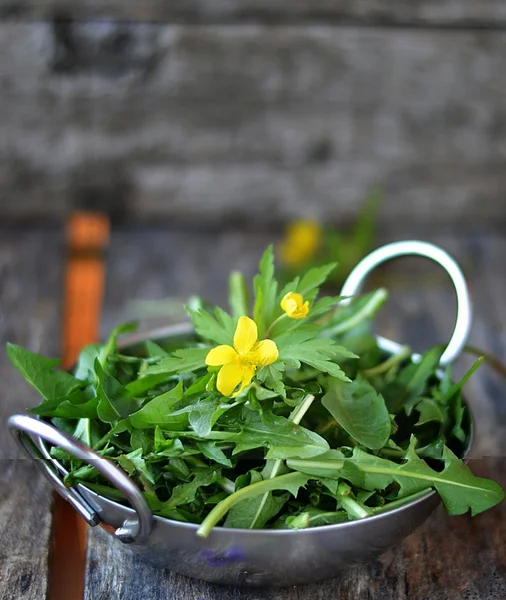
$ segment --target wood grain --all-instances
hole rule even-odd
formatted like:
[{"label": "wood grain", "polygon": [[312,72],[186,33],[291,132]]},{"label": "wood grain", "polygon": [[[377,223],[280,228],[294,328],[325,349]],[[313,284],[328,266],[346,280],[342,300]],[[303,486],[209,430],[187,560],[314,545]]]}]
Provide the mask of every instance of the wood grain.
[{"label": "wood grain", "polygon": [[21,412],[41,401],[9,364],[5,354],[5,345],[7,341],[23,345],[34,351],[58,356],[59,304],[59,292],[61,261],[61,237],[53,231],[8,231],[3,228],[0,232],[0,376],[2,383],[0,390],[0,500],[0,598],[7,600],[43,600],[47,598],[48,578],[48,566],[51,520],[51,489],[32,463],[22,458],[5,426],[6,419],[13,413]]},{"label": "wood grain", "polygon": [[[153,568],[100,530],[90,530],[85,599],[90,600],[134,600],[144,597],[161,600],[325,600],[329,598],[385,600],[502,600],[506,593],[506,502],[473,519],[467,516],[450,518],[441,509],[418,531],[378,560],[323,583],[280,590],[246,590],[214,586]],[[113,232],[109,269],[109,279],[103,316],[103,333],[124,319],[139,315],[126,300],[159,299],[177,295],[183,298],[193,292],[203,294],[214,302],[224,303],[226,298],[226,277],[229,269],[238,268],[253,275],[259,256],[271,236],[239,233],[206,234],[153,228]],[[406,259],[393,262],[376,275],[392,290],[391,308],[382,318],[383,333],[421,348],[445,339],[451,327],[454,297],[449,282],[430,266]],[[474,344],[499,355],[505,344],[506,310],[501,300],[506,292],[504,279],[500,277],[502,257],[506,251],[506,239],[502,237],[439,235],[433,233],[428,239],[449,250],[463,266],[470,283],[475,304],[475,326],[470,339]],[[505,383],[484,366],[466,390],[475,415],[477,432],[472,469],[478,474],[496,479],[506,487],[506,422],[502,393]],[[143,318],[142,326],[146,328],[161,321]],[[401,237],[410,237],[411,232],[406,226]]]},{"label": "wood grain", "polygon": [[47,22],[9,22],[0,24],[0,52],[9,58],[2,66],[3,92],[1,96],[0,205],[5,216],[16,218],[62,218],[72,206],[98,201],[136,222],[166,220],[218,226],[241,222],[258,229],[299,216],[311,216],[340,224],[352,218],[373,186],[379,186],[385,194],[379,221],[382,226],[420,222],[428,225],[505,227],[506,201],[500,192],[506,186],[506,93],[498,73],[506,72],[506,32],[496,31],[451,31],[340,27],[319,24],[286,26],[189,26],[157,23],[79,22],[57,29]]},{"label": "wood grain", "polygon": [[373,0],[364,0],[360,2],[349,2],[345,0],[214,0],[211,4],[205,0],[173,0],[169,3],[162,0],[84,0],[78,3],[55,0],[29,0],[19,4],[12,0],[0,0],[0,18],[51,18],[56,15],[78,18],[146,19],[154,21],[173,21],[189,23],[241,23],[245,22],[286,23],[316,20],[323,20],[327,22],[396,25],[446,26],[453,27],[463,26],[472,27],[480,26],[497,27],[506,23],[506,13],[502,0],[427,0],[423,2],[404,2],[400,0],[378,3]]}]

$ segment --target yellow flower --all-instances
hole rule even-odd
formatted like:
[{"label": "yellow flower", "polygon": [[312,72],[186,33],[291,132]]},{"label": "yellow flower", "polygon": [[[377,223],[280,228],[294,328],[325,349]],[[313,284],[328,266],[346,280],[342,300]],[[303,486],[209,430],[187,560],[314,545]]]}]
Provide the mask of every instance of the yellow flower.
[{"label": "yellow flower", "polygon": [[248,317],[242,316],[238,321],[233,341],[234,348],[228,345],[221,345],[214,348],[207,354],[205,363],[209,366],[221,366],[217,379],[217,389],[225,396],[230,396],[240,384],[239,390],[235,392],[234,396],[238,395],[251,381],[258,367],[272,364],[278,359],[278,350],[274,341],[266,339],[258,342],[258,332],[256,323]]},{"label": "yellow flower", "polygon": [[302,266],[312,260],[315,256],[321,241],[321,228],[317,221],[309,220],[298,220],[288,224],[286,236],[280,247],[280,260],[287,268],[296,268]]},{"label": "yellow flower", "polygon": [[281,307],[285,312],[288,317],[295,319],[300,319],[304,318],[308,315],[309,309],[309,301],[304,302],[302,295],[294,292],[288,292],[283,298],[281,302]]}]

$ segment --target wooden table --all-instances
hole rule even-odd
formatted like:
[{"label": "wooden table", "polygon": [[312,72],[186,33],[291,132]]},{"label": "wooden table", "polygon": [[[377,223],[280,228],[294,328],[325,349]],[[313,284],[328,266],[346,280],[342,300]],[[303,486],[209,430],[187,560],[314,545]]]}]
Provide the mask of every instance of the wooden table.
[{"label": "wooden table", "polygon": [[[218,587],[152,568],[98,529],[90,530],[85,589],[85,600],[258,600],[376,599],[381,600],[503,600],[506,596],[506,502],[474,519],[467,516],[449,518],[441,509],[407,540],[372,563],[341,574],[328,582],[280,590],[246,590]],[[227,271],[237,267],[253,274],[260,253],[273,236],[240,232],[206,233],[145,228],[114,230],[108,260],[108,282],[102,322],[103,336],[116,323],[133,316],[127,309],[127,299],[157,299],[176,295],[184,298],[193,293],[205,294],[211,301],[225,303]],[[0,420],[37,402],[37,397],[7,363],[4,348],[6,340],[58,357],[63,263],[63,235],[55,229],[0,230]],[[3,424],[0,428],[0,599],[46,599],[48,582],[47,566],[51,531],[51,491],[34,467],[20,456]],[[380,274],[383,283],[392,288],[390,307],[383,316],[382,333],[420,348],[448,339],[454,312],[451,285],[436,271],[407,259],[383,268]],[[450,251],[464,267],[472,289],[476,315],[470,342],[504,359],[506,355],[506,278],[504,274],[506,238],[479,234],[459,236],[435,233],[422,236]],[[477,430],[473,471],[496,479],[506,486],[506,381],[484,366],[467,386],[467,395],[475,416]],[[461,372],[470,362],[464,357],[456,370]],[[403,231],[402,238],[410,237],[409,232]],[[387,242],[399,236],[385,236]]]}]

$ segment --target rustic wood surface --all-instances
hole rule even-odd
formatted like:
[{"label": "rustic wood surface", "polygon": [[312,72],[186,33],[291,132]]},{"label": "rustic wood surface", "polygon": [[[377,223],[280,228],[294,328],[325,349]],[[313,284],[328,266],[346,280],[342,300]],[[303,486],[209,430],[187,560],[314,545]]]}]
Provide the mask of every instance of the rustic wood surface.
[{"label": "rustic wood surface", "polygon": [[57,15],[86,18],[142,19],[191,23],[294,22],[317,20],[345,23],[349,22],[365,24],[402,25],[424,25],[457,27],[462,26],[474,26],[501,27],[506,23],[506,11],[502,0],[430,0],[406,3],[402,0],[391,0],[381,3],[370,0],[351,2],[344,0],[215,0],[211,3],[206,0],[133,0],[83,0],[78,3],[59,0],[29,0],[18,3],[13,0],[0,0],[0,18],[51,18]]},{"label": "rustic wood surface", "polygon": [[[500,227],[506,226],[506,201],[500,192],[506,186],[506,92],[500,74],[506,72],[506,31],[337,26],[320,23],[292,25],[190,25],[113,21],[82,21],[53,24],[49,21],[9,21],[0,23],[0,51],[2,55],[0,109],[0,205],[4,216],[15,218],[61,218],[73,205],[100,201],[131,220],[189,221],[221,226],[225,223],[252,222],[258,228],[298,216],[315,216],[340,224],[353,216],[373,186],[381,187],[385,196],[379,219],[381,225],[415,222]],[[422,3],[409,3],[423,13]],[[483,6],[477,0],[465,6]]]},{"label": "rustic wood surface", "polygon": [[56,356],[59,352],[60,282],[62,265],[61,236],[53,231],[10,231],[0,229],[0,480],[0,598],[4,600],[42,600],[46,598],[48,582],[48,564],[51,518],[51,488],[32,463],[22,457],[5,427],[6,418],[16,412],[23,412],[41,400],[12,368],[5,355],[5,345],[7,341],[23,345],[34,351]]},{"label": "rustic wood surface", "polygon": [[[86,600],[136,600],[145,596],[157,600],[323,600],[328,598],[386,600],[503,600],[506,594],[506,502],[473,519],[467,516],[450,518],[441,509],[418,531],[378,560],[323,583],[280,590],[246,590],[218,587],[152,568],[101,531],[90,529]],[[226,277],[230,268],[239,268],[253,274],[259,255],[270,237],[233,232],[220,235],[150,229],[113,232],[109,261],[109,277],[103,319],[103,333],[124,319],[135,316],[127,299],[147,300],[201,293],[215,302],[224,302],[226,295]],[[437,270],[405,259],[384,268],[375,280],[392,287],[392,302],[383,319],[382,333],[422,348],[445,339],[450,332],[454,312],[452,287]],[[463,237],[433,235],[423,237],[440,244],[454,255],[464,267],[471,286],[476,315],[470,342],[504,358],[506,339],[506,305],[502,300],[506,295],[506,283],[501,265],[506,251],[506,239],[502,237],[469,236]],[[486,368],[482,368],[466,389],[475,416],[477,428],[473,468],[479,474],[495,478],[506,487],[506,416],[504,400],[505,381]],[[146,328],[156,323],[145,318],[141,325]],[[405,229],[402,238],[410,237]]]}]

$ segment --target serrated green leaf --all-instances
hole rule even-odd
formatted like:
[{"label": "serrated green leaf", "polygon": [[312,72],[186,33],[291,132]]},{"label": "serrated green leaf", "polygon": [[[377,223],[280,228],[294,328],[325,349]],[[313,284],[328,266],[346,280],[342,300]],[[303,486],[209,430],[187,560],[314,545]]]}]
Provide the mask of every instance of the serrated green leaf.
[{"label": "serrated green leaf", "polygon": [[218,344],[232,345],[235,327],[230,327],[230,320],[228,328],[224,326],[225,320],[223,316],[224,310],[220,314],[220,321],[202,308],[197,310],[186,307],[189,316],[197,333],[205,340],[209,340]]},{"label": "serrated green leaf", "polygon": [[163,374],[167,376],[184,372],[192,372],[205,367],[205,358],[209,352],[209,348],[190,348],[174,351],[169,357],[161,359],[159,363],[150,367],[145,371],[145,375],[158,375]]},{"label": "serrated green leaf", "polygon": [[312,301],[316,297],[319,288],[327,279],[330,274],[336,267],[338,263],[331,263],[326,265],[315,267],[309,270],[302,278],[295,291],[303,296],[305,301],[306,300]]},{"label": "serrated green leaf", "polygon": [[148,358],[164,358],[169,356],[169,353],[165,350],[157,343],[151,340],[147,340],[145,343],[146,352]]},{"label": "serrated green leaf", "polygon": [[177,486],[173,489],[172,494],[168,501],[159,503],[157,507],[157,513],[164,517],[169,512],[177,507],[185,505],[193,501],[199,489],[206,486],[210,485],[215,482],[219,474],[219,471],[214,469],[210,469],[204,472],[196,474],[191,482]]},{"label": "serrated green leaf", "polygon": [[61,362],[57,359],[49,359],[13,344],[8,343],[7,346],[7,354],[9,359],[12,364],[21,374],[28,383],[39,392],[40,395],[47,401],[56,401],[70,395],[77,390],[83,387],[83,382],[65,371],[57,370],[54,368]]},{"label": "serrated green leaf", "polygon": [[279,359],[287,362],[291,362],[296,368],[300,367],[300,363],[304,363],[318,370],[338,378],[344,381],[350,381],[338,365],[330,359],[340,357],[354,358],[356,356],[345,348],[336,344],[333,340],[326,338],[306,339],[302,336],[296,335],[300,332],[296,332],[285,342],[279,343]]}]

